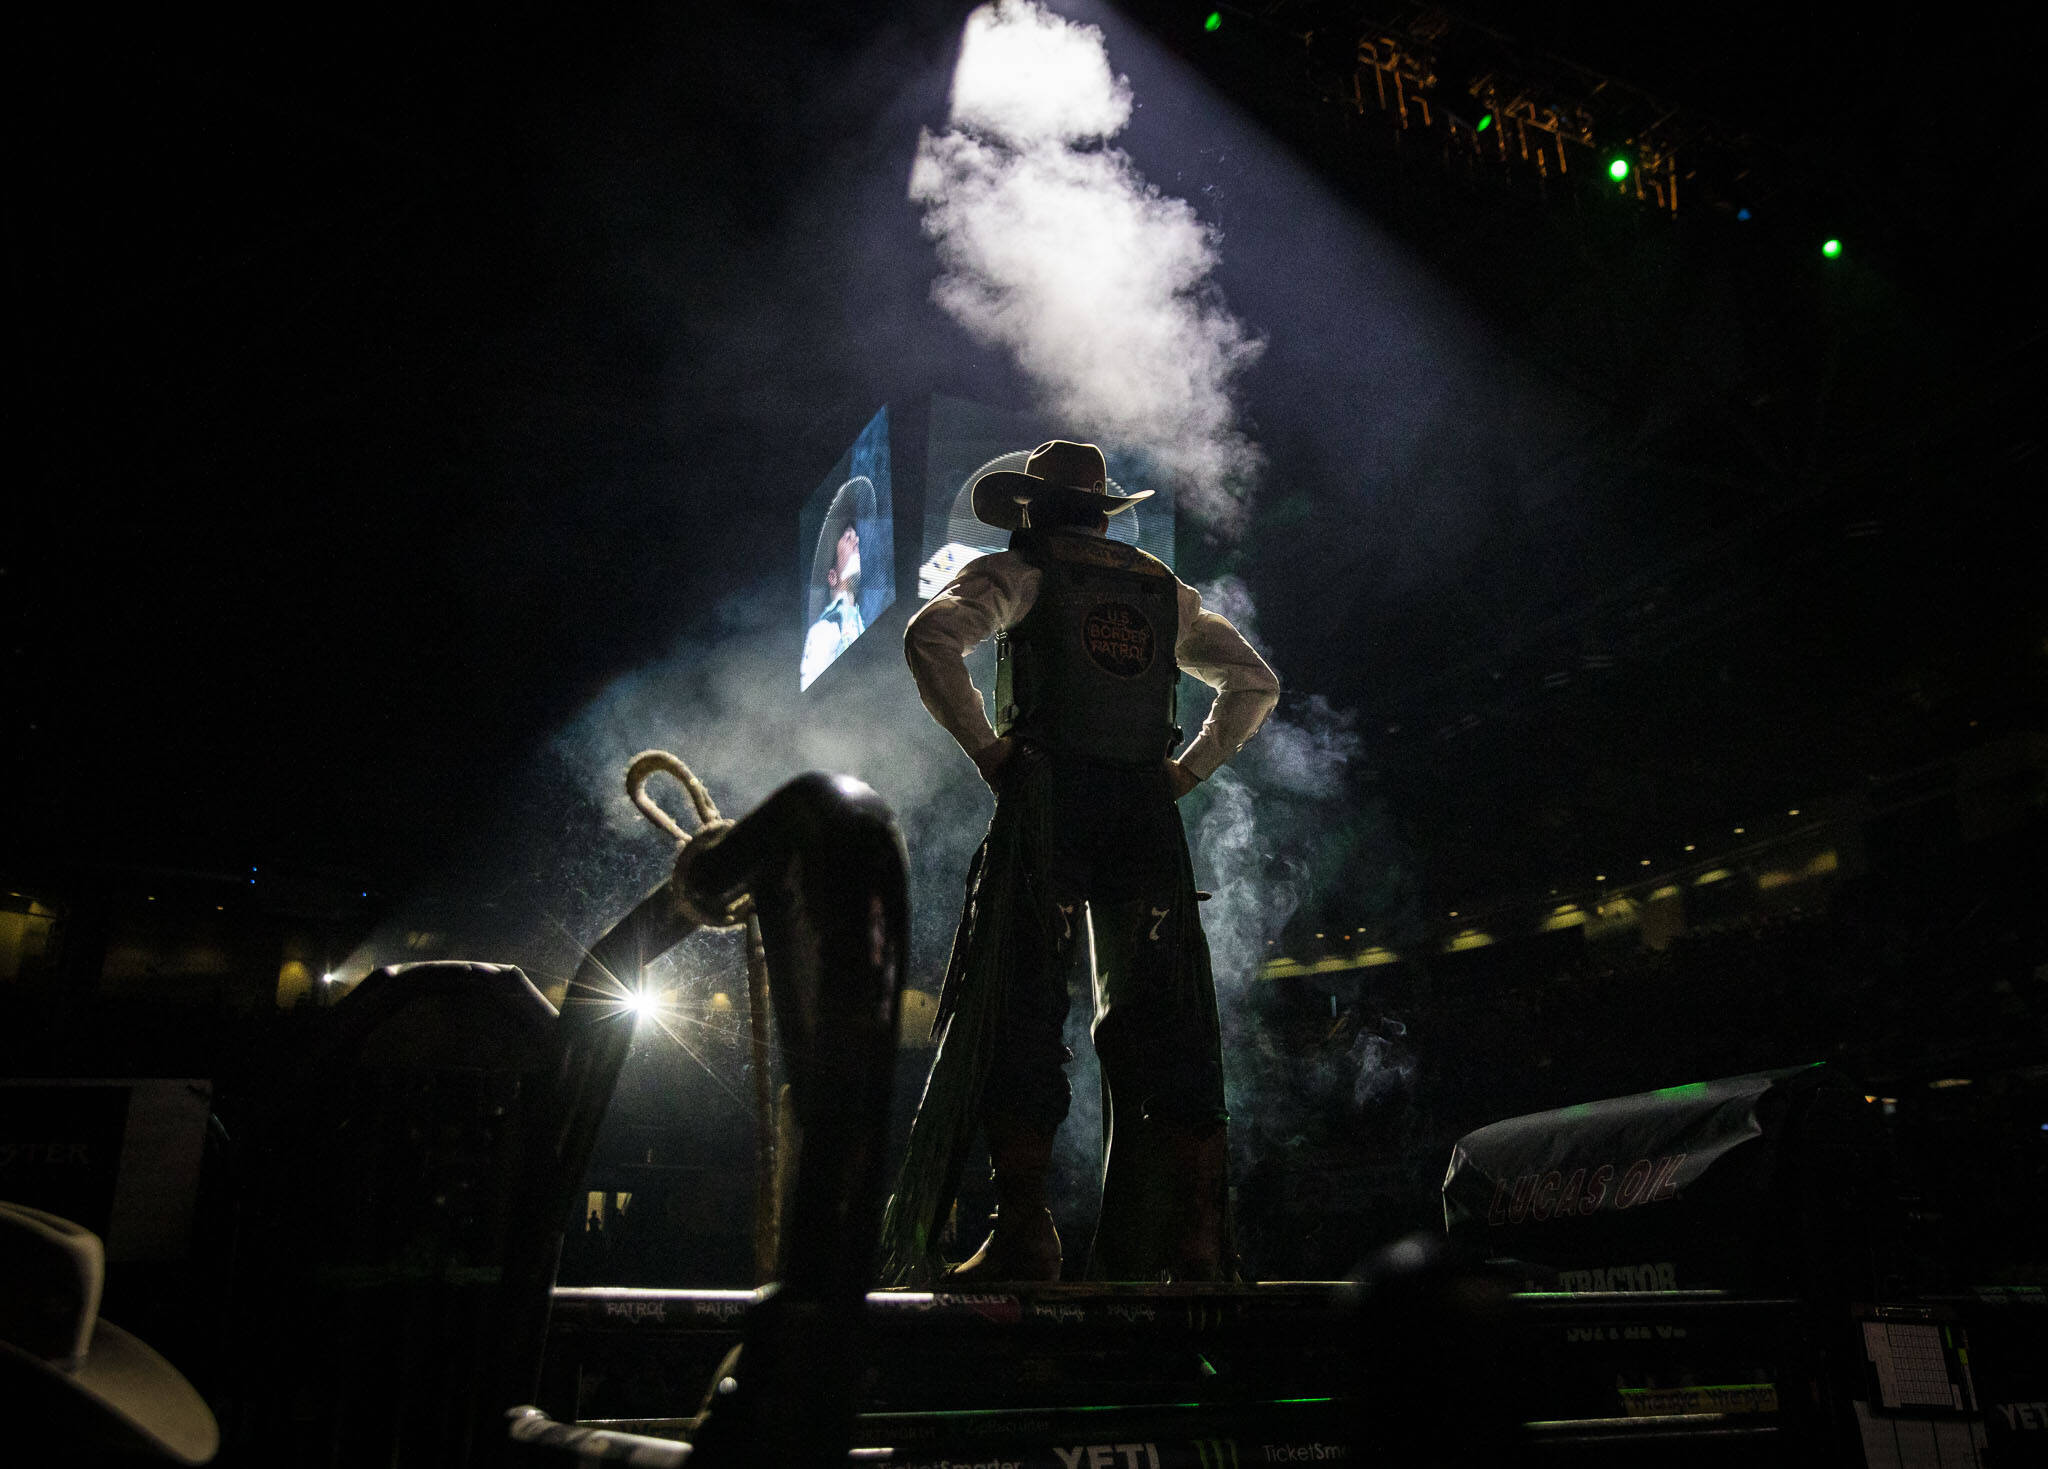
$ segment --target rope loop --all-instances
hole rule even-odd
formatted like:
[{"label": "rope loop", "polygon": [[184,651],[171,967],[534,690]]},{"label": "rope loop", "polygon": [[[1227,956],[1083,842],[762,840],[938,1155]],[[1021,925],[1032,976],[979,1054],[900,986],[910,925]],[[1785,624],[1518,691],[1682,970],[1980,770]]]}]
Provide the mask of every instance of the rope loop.
[{"label": "rope loop", "polygon": [[[687,897],[689,865],[697,849],[715,845],[735,823],[722,817],[707,788],[681,759],[663,750],[648,750],[634,756],[624,777],[628,798],[644,816],[679,843],[671,886],[679,913],[702,928],[729,928],[744,923],[752,911],[751,895],[742,895],[722,914],[706,913]],[[694,835],[686,831],[646,790],[647,780],[656,773],[666,773],[682,785],[696,815],[699,828]]]},{"label": "rope loop", "polygon": [[629,800],[651,821],[681,842],[691,840],[681,827],[646,791],[646,782],[654,773],[668,773],[682,785],[691,802],[700,828],[719,820],[719,811],[708,790],[680,758],[661,750],[648,750],[634,756],[624,777]]}]

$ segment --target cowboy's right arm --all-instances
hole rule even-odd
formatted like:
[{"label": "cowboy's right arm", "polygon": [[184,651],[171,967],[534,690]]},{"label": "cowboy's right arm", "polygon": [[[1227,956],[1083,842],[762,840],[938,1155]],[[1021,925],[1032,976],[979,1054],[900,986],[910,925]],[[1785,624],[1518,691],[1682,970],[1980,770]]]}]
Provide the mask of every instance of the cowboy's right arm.
[{"label": "cowboy's right arm", "polygon": [[972,759],[997,742],[981,693],[966,670],[964,656],[999,631],[1016,625],[1029,611],[1037,595],[1041,573],[1010,551],[984,555],[973,561],[911,618],[905,630],[905,654],[921,699],[933,717]]}]

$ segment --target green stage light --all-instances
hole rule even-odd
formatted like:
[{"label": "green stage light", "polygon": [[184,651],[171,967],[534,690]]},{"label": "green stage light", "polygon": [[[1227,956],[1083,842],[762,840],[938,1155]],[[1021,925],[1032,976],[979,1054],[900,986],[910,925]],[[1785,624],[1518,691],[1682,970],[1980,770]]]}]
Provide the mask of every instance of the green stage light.
[{"label": "green stage light", "polygon": [[1616,181],[1621,181],[1627,178],[1630,166],[1626,160],[1621,158],[1616,158],[1609,163],[1608,170],[1610,177]]},{"label": "green stage light", "polygon": [[1490,113],[1486,113],[1481,116],[1476,125],[1476,131],[1482,132],[1488,129],[1492,123],[1492,118]]},{"label": "green stage light", "polygon": [[1222,17],[1220,11],[1214,11],[1207,16],[1204,22],[1205,30],[1213,33],[1220,29],[1222,22]]},{"label": "green stage light", "polygon": [[1834,259],[1840,256],[1843,248],[1842,243],[1838,238],[1829,238],[1821,247],[1822,254],[1829,259]]}]

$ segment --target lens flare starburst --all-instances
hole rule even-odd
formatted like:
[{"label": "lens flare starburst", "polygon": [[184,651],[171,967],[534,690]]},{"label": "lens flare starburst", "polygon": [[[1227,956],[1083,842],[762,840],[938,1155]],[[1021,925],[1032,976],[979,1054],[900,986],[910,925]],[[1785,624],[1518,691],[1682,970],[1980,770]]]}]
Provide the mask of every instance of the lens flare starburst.
[{"label": "lens flare starburst", "polygon": [[[731,1015],[710,1019],[690,1014],[679,1002],[678,991],[650,979],[647,971],[659,956],[647,956],[623,977],[582,943],[576,943],[585,984],[570,983],[564,1005],[606,1007],[606,1018],[630,1019],[636,1029],[648,1025],[683,1052],[708,1078],[740,1106],[748,1106],[747,1101],[699,1049],[685,1037],[684,1031],[691,1028],[710,1038],[723,1038],[734,1029]],[[568,937],[567,929],[557,921],[557,927]]]}]

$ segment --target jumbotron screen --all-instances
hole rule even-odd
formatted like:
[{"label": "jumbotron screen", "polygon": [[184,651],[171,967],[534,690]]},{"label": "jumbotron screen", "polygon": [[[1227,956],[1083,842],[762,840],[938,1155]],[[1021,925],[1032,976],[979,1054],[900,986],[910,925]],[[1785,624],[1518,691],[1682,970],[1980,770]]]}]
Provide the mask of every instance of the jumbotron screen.
[{"label": "jumbotron screen", "polygon": [[799,690],[808,689],[896,599],[888,415],[886,406],[876,414],[803,506],[799,524],[799,567],[804,635],[799,676]]},{"label": "jumbotron screen", "polygon": [[[977,521],[971,507],[971,485],[982,474],[995,469],[1022,470],[1032,448],[1050,439],[1078,435],[1031,415],[1000,411],[967,401],[934,396],[931,407],[922,556],[918,574],[918,597],[928,601],[975,557],[1007,547],[1009,533]],[[1109,537],[1137,546],[1172,567],[1174,543],[1174,499],[1170,484],[1144,458],[1105,442],[1103,448],[1114,493],[1129,494],[1148,488],[1155,492],[1148,500],[1110,517]]]}]

